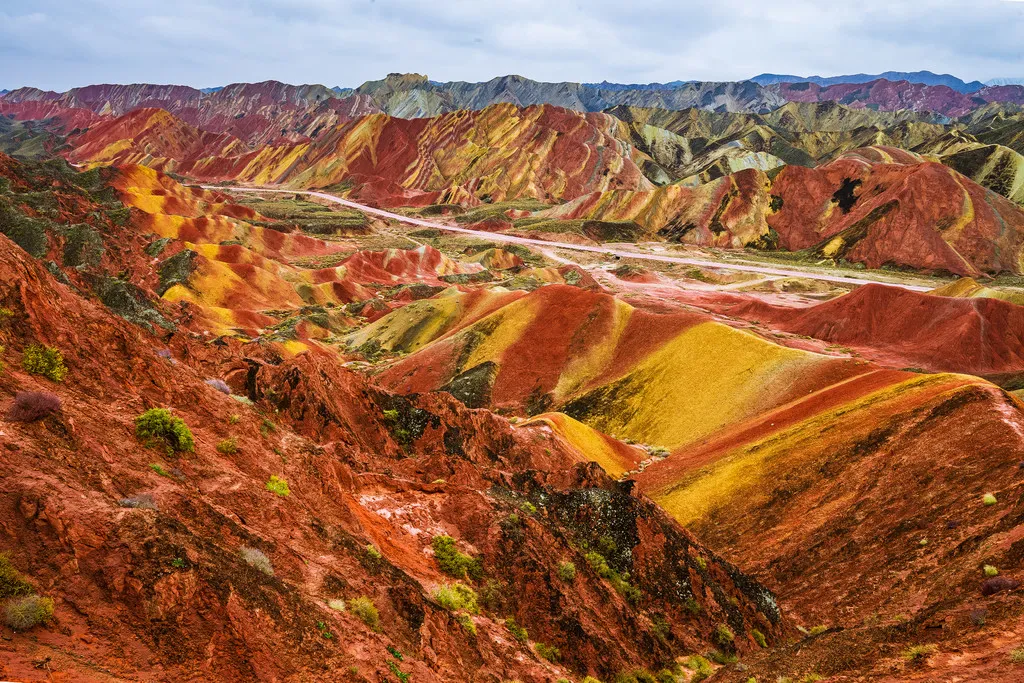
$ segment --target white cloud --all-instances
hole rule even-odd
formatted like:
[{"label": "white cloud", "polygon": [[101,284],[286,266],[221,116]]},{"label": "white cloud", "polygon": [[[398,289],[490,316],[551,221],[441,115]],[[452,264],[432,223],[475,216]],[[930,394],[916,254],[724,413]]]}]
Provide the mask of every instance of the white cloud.
[{"label": "white cloud", "polygon": [[204,86],[268,79],[353,86],[391,72],[419,71],[436,80],[481,80],[512,73],[543,80],[646,82],[685,79],[732,80],[764,72],[829,75],[845,73],[927,69],[980,80],[1019,73],[1024,62],[1019,36],[1024,35],[1024,3],[1016,0],[861,0],[853,3],[813,0],[768,3],[761,0],[649,0],[639,7],[610,0],[238,0],[231,3],[209,0],[7,0],[0,12],[0,88],[30,84],[55,89],[100,82],[170,82]]}]

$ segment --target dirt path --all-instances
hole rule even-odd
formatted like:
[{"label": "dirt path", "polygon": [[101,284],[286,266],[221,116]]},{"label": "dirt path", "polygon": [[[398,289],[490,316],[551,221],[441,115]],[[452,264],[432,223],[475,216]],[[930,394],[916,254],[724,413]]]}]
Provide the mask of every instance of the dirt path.
[{"label": "dirt path", "polygon": [[288,190],[277,188],[255,187],[232,187],[203,185],[205,189],[222,191],[263,192],[310,195],[367,213],[395,220],[407,224],[449,232],[461,233],[497,242],[531,245],[543,248],[555,248],[609,255],[617,257],[737,271],[750,272],[771,276],[801,278],[852,285],[880,284],[921,292],[930,291],[930,287],[809,271],[756,265],[733,263],[682,257],[676,257],[626,250],[619,247],[611,248],[556,242],[456,227],[436,222],[410,217],[380,209],[370,207],[323,192],[307,190]]}]

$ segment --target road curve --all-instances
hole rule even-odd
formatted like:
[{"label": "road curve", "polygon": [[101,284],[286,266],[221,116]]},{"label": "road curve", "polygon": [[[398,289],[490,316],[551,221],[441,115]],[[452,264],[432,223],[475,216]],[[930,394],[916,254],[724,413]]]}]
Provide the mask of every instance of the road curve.
[{"label": "road curve", "polygon": [[462,233],[497,242],[533,245],[541,247],[607,254],[625,258],[746,272],[785,277],[795,277],[857,286],[872,284],[891,286],[919,292],[931,291],[929,287],[902,283],[897,283],[764,266],[727,263],[709,260],[651,254],[630,251],[528,238],[456,227],[406,216],[367,206],[323,192],[308,190],[290,190],[275,188],[201,185],[205,189],[224,191],[263,192],[310,195],[367,213],[422,227],[457,233]]}]

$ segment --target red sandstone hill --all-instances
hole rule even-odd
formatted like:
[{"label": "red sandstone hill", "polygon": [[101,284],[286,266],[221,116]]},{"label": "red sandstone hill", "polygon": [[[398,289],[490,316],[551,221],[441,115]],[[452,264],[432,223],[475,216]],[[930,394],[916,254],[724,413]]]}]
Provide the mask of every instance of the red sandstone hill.
[{"label": "red sandstone hill", "polygon": [[862,263],[871,268],[894,267],[964,275],[1005,272],[1020,273],[1024,263],[1024,209],[942,164],[922,161],[919,156],[895,148],[875,147],[855,150],[834,161],[815,168],[791,165],[771,174],[750,168],[693,188],[672,185],[645,191],[615,190],[593,193],[536,214],[539,219],[633,221],[649,235],[700,246],[807,251],[811,257]]},{"label": "red sandstone hill", "polygon": [[[6,418],[0,429],[0,552],[33,590],[54,600],[53,621],[29,630],[1,632],[0,678],[20,681],[122,679],[377,681],[398,671],[418,681],[520,680],[534,683],[589,674],[611,680],[618,672],[674,666],[676,656],[716,647],[743,653],[757,648],[754,629],[775,643],[793,634],[767,590],[704,547],[650,502],[585,462],[571,444],[539,427],[518,429],[486,410],[470,411],[446,394],[400,397],[343,368],[338,354],[315,349],[286,361],[277,345],[218,338],[184,327],[158,329],[159,337],[110,313],[83,290],[58,281],[67,269],[38,260],[0,235],[0,345],[0,406]],[[48,178],[25,178],[28,168],[2,156],[4,227],[29,225],[7,213],[10,187],[32,197],[33,183],[50,183],[65,211],[86,209],[89,195],[108,196],[95,170],[62,189],[61,171]],[[170,409],[190,427],[195,449],[152,448],[135,437],[135,417],[154,407]],[[111,225],[96,219],[91,227],[122,252],[89,268],[153,262],[129,236],[133,222]],[[461,607],[437,591],[456,582],[433,552],[433,537],[449,535],[465,558]],[[23,370],[23,361],[34,343],[60,350],[68,373],[57,382]],[[9,410],[17,392],[48,392],[60,403],[31,422]],[[272,476],[286,480],[290,490],[284,497],[267,489]],[[237,399],[206,383],[208,379],[224,379]],[[733,640],[716,642],[719,625],[729,627]],[[0,584],[7,591],[13,578],[6,565]]]},{"label": "red sandstone hill", "polygon": [[707,302],[705,306],[734,317],[761,322],[774,329],[809,336],[835,344],[854,348],[875,361],[898,367],[913,367],[931,371],[960,372],[985,376],[1024,373],[1024,306],[992,298],[950,298],[879,285],[866,285],[836,299],[802,308],[775,306],[747,297],[732,296],[719,303]]},{"label": "red sandstone hill", "polygon": [[74,114],[75,125],[64,125],[64,132],[86,127],[103,118],[114,118],[142,109],[160,108],[171,113],[192,125],[213,133],[228,133],[254,146],[281,140],[297,141],[314,137],[321,130],[379,110],[368,96],[360,95],[338,98],[333,91],[318,85],[295,86],[273,81],[231,84],[209,94],[191,87],[142,84],[118,85],[94,85],[72,89],[64,93],[45,92],[32,88],[14,90],[0,99],[0,112],[19,119],[70,118],[72,112],[91,112],[93,116]]}]

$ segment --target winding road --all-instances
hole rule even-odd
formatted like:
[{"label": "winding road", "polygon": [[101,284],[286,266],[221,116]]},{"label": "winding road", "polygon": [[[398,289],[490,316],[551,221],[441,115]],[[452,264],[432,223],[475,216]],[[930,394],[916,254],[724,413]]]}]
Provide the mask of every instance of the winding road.
[{"label": "winding road", "polygon": [[926,292],[933,288],[927,286],[834,275],[819,272],[754,265],[731,263],[702,259],[651,254],[619,249],[550,241],[461,228],[407,216],[367,206],[323,192],[308,190],[288,190],[275,188],[201,185],[205,189],[227,192],[242,192],[300,194],[312,196],[367,213],[409,224],[443,231],[466,234],[496,242],[532,245],[548,249],[555,248],[634,259],[754,273],[773,276],[802,278],[851,285],[877,284],[896,287],[919,292]]}]

